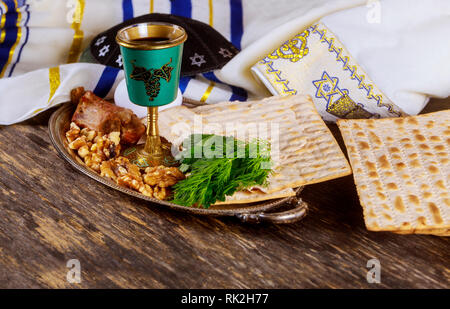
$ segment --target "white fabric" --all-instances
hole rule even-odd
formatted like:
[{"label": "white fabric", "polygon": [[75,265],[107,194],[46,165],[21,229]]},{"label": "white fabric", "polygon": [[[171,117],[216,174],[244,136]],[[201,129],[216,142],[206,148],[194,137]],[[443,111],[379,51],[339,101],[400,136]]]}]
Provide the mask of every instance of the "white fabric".
[{"label": "white fabric", "polygon": [[[450,95],[449,42],[446,38],[449,27],[449,0],[381,0],[381,24],[368,24],[366,17],[377,1],[359,0],[243,0],[242,4],[243,16],[243,37],[238,42],[243,51],[221,70],[214,73],[216,78],[227,84],[212,83],[204,78],[197,78],[188,82],[184,96],[198,100],[202,98],[209,86],[213,86],[211,93],[205,102],[210,103],[231,99],[234,90],[229,85],[242,87],[250,92],[249,98],[268,96],[268,91],[250,74],[250,67],[295,34],[321,19],[339,38],[380,89],[394,102],[411,114],[416,113],[422,109],[429,97],[445,97]],[[91,90],[95,88],[105,67],[100,65],[86,64],[65,65],[75,30],[71,29],[72,16],[77,0],[58,1],[50,0],[29,1],[17,0],[22,5],[17,10],[22,14],[18,24],[22,26],[22,35],[0,82],[0,124],[11,124],[31,117],[41,108],[45,109],[65,101],[71,89],[77,85],[82,85]],[[124,20],[124,1],[110,0],[87,0],[80,29],[84,32],[83,49],[96,34]],[[191,16],[206,23],[210,23],[229,40],[233,40],[231,3],[237,1],[223,0],[183,0],[192,4]],[[149,13],[152,2],[154,12],[171,13],[171,0],[131,0],[134,16]],[[61,84],[49,102],[50,89],[48,67],[60,66]],[[124,75],[119,73],[108,94],[109,98]],[[4,14],[7,10],[7,3],[13,0],[0,1],[0,13]]]}]

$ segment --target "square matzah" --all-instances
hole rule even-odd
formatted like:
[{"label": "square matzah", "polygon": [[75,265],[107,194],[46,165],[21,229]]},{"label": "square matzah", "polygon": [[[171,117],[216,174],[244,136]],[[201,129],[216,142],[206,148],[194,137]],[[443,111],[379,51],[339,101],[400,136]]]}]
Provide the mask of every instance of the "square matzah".
[{"label": "square matzah", "polygon": [[447,234],[450,227],[450,198],[449,193],[450,171],[450,110],[430,114],[401,118],[370,120],[339,120],[338,124],[346,144],[361,204],[364,210],[364,216],[367,229],[375,231],[398,231],[404,233],[426,233]]}]

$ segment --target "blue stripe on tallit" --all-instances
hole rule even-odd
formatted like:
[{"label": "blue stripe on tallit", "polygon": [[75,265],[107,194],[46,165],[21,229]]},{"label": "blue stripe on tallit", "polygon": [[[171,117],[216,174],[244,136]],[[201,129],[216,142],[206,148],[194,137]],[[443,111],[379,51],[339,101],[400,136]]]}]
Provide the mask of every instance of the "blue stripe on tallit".
[{"label": "blue stripe on tallit", "polygon": [[8,0],[3,2],[7,5],[7,13],[3,12],[5,15],[5,23],[4,28],[6,32],[4,42],[0,46],[0,72],[2,71],[7,63],[9,58],[9,54],[12,47],[15,43],[17,39],[18,31],[17,25],[18,15],[15,5],[14,1]]},{"label": "blue stripe on tallit", "polygon": [[[190,18],[192,17],[192,5],[191,0],[170,0],[170,12],[171,14]],[[179,86],[181,93],[185,92],[189,82],[192,78],[191,76],[180,77],[180,82]]]},{"label": "blue stripe on tallit", "polygon": [[132,0],[122,0],[123,16],[123,21],[125,21],[133,18],[134,16],[134,12]]},{"label": "blue stripe on tallit", "polygon": [[171,14],[185,17],[190,18],[192,17],[192,5],[191,0],[170,0],[171,4]]},{"label": "blue stripe on tallit", "polygon": [[[11,77],[16,66],[20,61],[21,56],[24,46],[28,43],[29,35],[29,30],[28,23],[30,19],[29,5],[27,4],[25,8],[26,14],[27,12],[27,17],[24,25],[26,33],[25,39],[23,44],[22,45],[19,50],[18,56],[11,69],[8,75],[10,77]],[[24,4],[27,2],[24,0],[23,3]]]},{"label": "blue stripe on tallit", "polygon": [[[191,0],[170,0],[171,4],[171,14],[185,17],[190,18],[192,17],[192,5]],[[180,91],[184,94],[185,91],[192,77],[188,76],[184,77],[181,77],[180,80],[179,85]]]},{"label": "blue stripe on tallit", "polygon": [[106,97],[112,88],[114,84],[118,74],[121,70],[116,68],[106,66],[103,71],[101,76],[93,92],[98,96],[102,98]]},{"label": "blue stripe on tallit", "polygon": [[209,71],[211,72],[204,73],[203,76],[207,79],[214,82],[218,83],[222,83],[217,77],[214,73],[213,71]]},{"label": "blue stripe on tallit", "polygon": [[193,77],[187,76],[185,77],[181,77],[179,82],[179,86],[180,90],[182,93],[183,95],[187,87],[189,82],[192,78]]},{"label": "blue stripe on tallit", "polygon": [[230,99],[230,101],[247,101],[248,97],[247,93],[243,88],[232,86],[230,86],[232,89],[233,94]]},{"label": "blue stripe on tallit", "polygon": [[241,50],[241,41],[243,33],[243,13],[242,0],[230,0],[231,20],[231,41],[234,46],[240,50]]}]

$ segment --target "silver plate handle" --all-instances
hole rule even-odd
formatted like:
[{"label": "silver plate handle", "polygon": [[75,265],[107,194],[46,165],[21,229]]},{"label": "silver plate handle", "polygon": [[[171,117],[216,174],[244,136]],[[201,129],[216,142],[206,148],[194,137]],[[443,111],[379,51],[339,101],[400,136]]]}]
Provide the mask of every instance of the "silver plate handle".
[{"label": "silver plate handle", "polygon": [[244,213],[235,215],[243,222],[248,223],[259,223],[264,222],[276,224],[285,224],[297,222],[301,220],[306,216],[308,209],[308,205],[301,198],[297,197],[293,197],[289,203],[294,206],[294,208],[286,211],[280,212],[274,212],[268,213],[264,212],[250,213]]}]

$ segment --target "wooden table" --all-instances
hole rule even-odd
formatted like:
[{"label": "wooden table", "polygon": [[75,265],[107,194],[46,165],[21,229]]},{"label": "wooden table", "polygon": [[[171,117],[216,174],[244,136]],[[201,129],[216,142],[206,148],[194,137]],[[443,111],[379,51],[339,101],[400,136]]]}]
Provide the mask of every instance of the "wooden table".
[{"label": "wooden table", "polygon": [[[78,288],[325,288],[450,288],[450,238],[439,237],[368,232],[365,227],[352,176],[306,187],[301,197],[310,204],[310,212],[304,221],[289,225],[249,225],[232,218],[220,219],[187,215],[144,203],[108,188],[77,172],[56,153],[47,134],[47,123],[51,110],[21,124],[0,128],[0,288],[35,288],[39,287]],[[381,264],[381,284],[369,284],[366,279],[368,259],[377,258]],[[67,269],[66,262],[71,259],[79,259],[81,266],[81,284],[69,283],[66,279]],[[431,102],[426,111],[450,108],[450,99]]]}]

